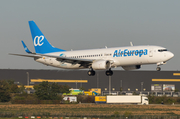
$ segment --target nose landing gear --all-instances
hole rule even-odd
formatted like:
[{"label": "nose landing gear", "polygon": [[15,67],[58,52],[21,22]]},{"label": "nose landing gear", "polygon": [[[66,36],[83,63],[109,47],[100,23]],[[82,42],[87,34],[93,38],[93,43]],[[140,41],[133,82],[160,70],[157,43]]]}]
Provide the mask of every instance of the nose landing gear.
[{"label": "nose landing gear", "polygon": [[157,63],[157,67],[156,70],[159,71],[162,69],[158,66],[166,64],[165,60],[164,62],[161,62]]},{"label": "nose landing gear", "polygon": [[161,69],[159,66],[155,69],[158,71],[162,70]]}]

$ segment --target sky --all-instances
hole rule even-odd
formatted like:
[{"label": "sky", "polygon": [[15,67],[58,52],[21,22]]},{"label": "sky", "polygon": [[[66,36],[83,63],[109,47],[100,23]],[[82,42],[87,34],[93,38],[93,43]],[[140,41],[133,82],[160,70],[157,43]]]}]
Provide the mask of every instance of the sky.
[{"label": "sky", "polygon": [[[35,62],[33,58],[20,57],[16,56],[8,55],[8,53],[15,53],[26,54],[20,41],[23,40],[31,51],[34,51],[33,44],[29,28],[28,21],[32,20],[35,21],[38,26],[49,41],[53,46],[66,50],[75,50],[99,48],[110,47],[130,46],[130,41],[135,45],[154,45],[163,46],[176,55],[169,61],[165,65],[161,66],[162,71],[171,70],[175,71],[180,70],[180,1],[178,0],[137,0],[0,0],[0,41],[1,39],[0,48],[0,69],[58,69]],[[156,65],[143,65],[141,70],[156,70]]]}]

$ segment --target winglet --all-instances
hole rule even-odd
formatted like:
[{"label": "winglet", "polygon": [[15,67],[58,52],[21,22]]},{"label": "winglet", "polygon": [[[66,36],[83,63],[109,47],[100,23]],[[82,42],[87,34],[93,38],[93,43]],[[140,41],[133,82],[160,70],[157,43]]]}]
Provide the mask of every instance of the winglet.
[{"label": "winglet", "polygon": [[32,54],[32,53],[27,47],[23,41],[21,41],[26,52]]}]

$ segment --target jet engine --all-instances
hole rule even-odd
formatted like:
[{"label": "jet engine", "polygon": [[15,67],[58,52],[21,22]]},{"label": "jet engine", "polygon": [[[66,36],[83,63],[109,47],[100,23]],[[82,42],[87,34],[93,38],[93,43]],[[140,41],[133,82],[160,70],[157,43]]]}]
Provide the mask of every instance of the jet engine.
[{"label": "jet engine", "polygon": [[104,60],[96,60],[98,61],[94,61],[92,64],[92,68],[95,70],[103,70],[110,69],[111,68],[111,64],[110,61]]},{"label": "jet engine", "polygon": [[141,67],[141,65],[134,65],[130,66],[123,66],[121,67],[125,70],[129,70],[140,69]]}]

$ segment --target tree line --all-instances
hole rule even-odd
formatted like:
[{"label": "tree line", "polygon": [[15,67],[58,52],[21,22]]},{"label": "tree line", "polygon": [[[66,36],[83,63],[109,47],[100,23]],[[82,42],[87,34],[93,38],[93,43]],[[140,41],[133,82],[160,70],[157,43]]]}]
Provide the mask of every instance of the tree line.
[{"label": "tree line", "polygon": [[[34,86],[35,93],[30,95],[39,100],[58,100],[62,94],[63,93],[69,93],[69,90],[71,87],[67,85],[60,85],[57,83],[50,83],[46,81],[35,85]],[[15,81],[11,80],[0,80],[0,102],[9,102],[10,100],[18,95],[20,97],[26,94],[24,85],[22,83],[18,88],[18,85],[13,82]]]}]

